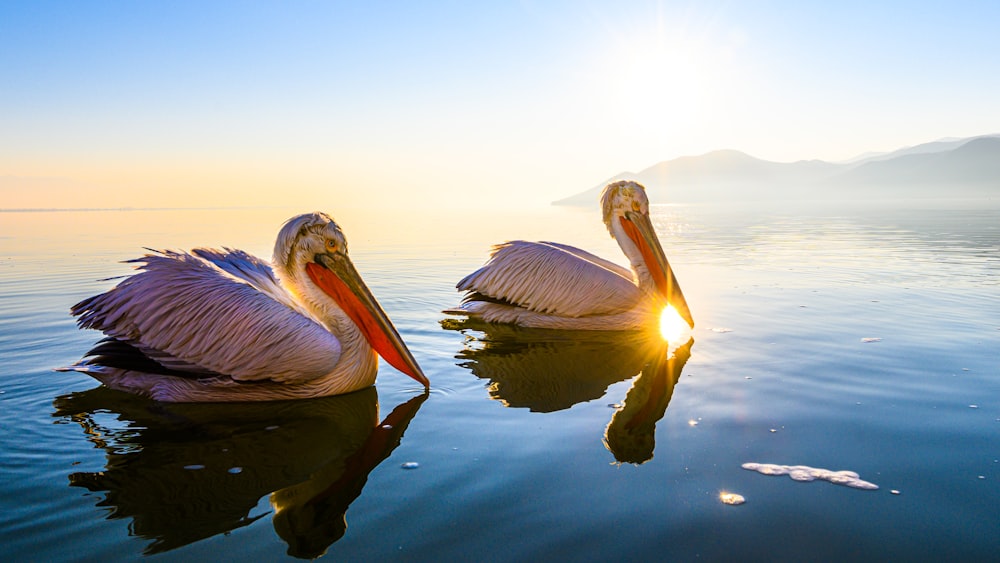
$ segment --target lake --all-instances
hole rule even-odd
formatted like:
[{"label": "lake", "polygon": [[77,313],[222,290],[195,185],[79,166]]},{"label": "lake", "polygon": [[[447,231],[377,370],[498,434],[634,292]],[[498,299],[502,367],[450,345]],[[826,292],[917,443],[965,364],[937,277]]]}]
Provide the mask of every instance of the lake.
[{"label": "lake", "polygon": [[[164,405],[109,391],[85,375],[52,371],[80,359],[100,334],[77,329],[68,311],[72,303],[111,287],[131,266],[120,263],[150,248],[238,247],[268,259],[280,223],[305,209],[138,210],[0,212],[0,453],[6,493],[0,500],[0,544],[6,561],[279,560],[320,557],[330,561],[719,560],[988,560],[1000,549],[1000,202],[943,200],[799,206],[731,205],[653,206],[653,220],[697,323],[695,329],[669,343],[650,335],[580,334],[455,326],[441,311],[460,302],[454,282],[483,263],[491,244],[514,238],[566,242],[621,263],[625,260],[594,209],[555,207],[457,215],[328,208],[347,234],[355,264],[432,382],[430,394],[383,362],[375,388],[342,397],[249,405]],[[858,480],[828,475],[818,469],[855,472]],[[726,492],[743,496],[742,505],[722,502]],[[851,487],[862,480],[878,489]]]}]

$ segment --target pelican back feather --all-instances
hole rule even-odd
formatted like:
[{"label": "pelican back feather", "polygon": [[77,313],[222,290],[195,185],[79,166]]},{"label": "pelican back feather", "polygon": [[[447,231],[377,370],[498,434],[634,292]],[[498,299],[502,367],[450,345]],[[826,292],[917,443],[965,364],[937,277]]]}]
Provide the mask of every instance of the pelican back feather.
[{"label": "pelican back feather", "polygon": [[111,290],[77,303],[71,310],[81,328],[92,328],[133,345],[167,368],[199,374],[225,374],[240,382],[269,380],[286,383],[306,382],[331,372],[341,356],[341,344],[328,330],[294,306],[265,263],[242,252],[199,249],[194,254],[164,251],[133,260],[139,272],[126,278]]},{"label": "pelican back feather", "polygon": [[483,267],[461,280],[457,286],[459,290],[481,294],[534,312],[573,318],[624,313],[634,308],[641,296],[629,270],[574,247],[547,242],[510,241],[494,247],[489,260]]}]

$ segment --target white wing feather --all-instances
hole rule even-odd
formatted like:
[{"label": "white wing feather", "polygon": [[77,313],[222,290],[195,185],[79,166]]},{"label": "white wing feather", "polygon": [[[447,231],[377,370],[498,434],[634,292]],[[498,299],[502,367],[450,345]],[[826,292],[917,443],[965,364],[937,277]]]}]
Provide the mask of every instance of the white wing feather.
[{"label": "white wing feather", "polygon": [[193,254],[166,251],[137,259],[139,272],[125,279],[111,290],[78,303],[71,310],[81,328],[95,328],[112,337],[132,343],[168,367],[196,373],[215,372],[243,381],[268,380],[283,382],[304,382],[329,373],[340,359],[341,347],[335,336],[299,309],[274,277],[266,263],[242,252],[199,249]]},{"label": "white wing feather", "polygon": [[486,265],[463,279],[457,285],[459,290],[482,294],[535,312],[568,317],[580,317],[623,313],[633,308],[640,299],[640,293],[629,270],[574,247],[548,242],[511,241],[495,246]]},{"label": "white wing feather", "polygon": [[631,270],[608,260],[602,258],[584,250],[571,246],[554,242],[544,241],[543,244],[555,247],[575,255],[584,260],[593,263],[618,274],[626,279],[634,281],[634,275]]},{"label": "white wing feather", "polygon": [[260,259],[241,250],[225,248],[221,250],[206,248],[194,248],[191,253],[203,259],[211,262],[216,266],[233,276],[249,284],[261,292],[306,316],[311,316],[309,312],[302,308],[281,285],[275,276],[269,264]]}]

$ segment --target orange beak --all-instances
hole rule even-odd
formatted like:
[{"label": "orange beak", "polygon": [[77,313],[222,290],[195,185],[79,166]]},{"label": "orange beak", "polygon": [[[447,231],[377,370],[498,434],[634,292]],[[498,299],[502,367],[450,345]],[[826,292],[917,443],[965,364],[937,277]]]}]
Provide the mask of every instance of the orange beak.
[{"label": "orange beak", "polygon": [[354,322],[377,353],[391,365],[428,388],[430,384],[387,315],[362,280],[347,255],[341,252],[316,254],[315,261],[308,263],[305,268],[311,280],[326,293],[332,297]]},{"label": "orange beak", "polygon": [[694,328],[694,321],[680,287],[675,277],[659,242],[649,218],[644,214],[636,212],[626,212],[624,216],[620,218],[620,222],[628,236],[641,252],[644,260],[661,294],[677,311],[690,327]]}]

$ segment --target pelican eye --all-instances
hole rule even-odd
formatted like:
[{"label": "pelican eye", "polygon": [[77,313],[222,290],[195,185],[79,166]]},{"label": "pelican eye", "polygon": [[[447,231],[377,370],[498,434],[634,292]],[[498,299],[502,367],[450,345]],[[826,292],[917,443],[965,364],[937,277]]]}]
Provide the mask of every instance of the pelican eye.
[{"label": "pelican eye", "polygon": [[327,239],[325,243],[326,250],[333,252],[335,252],[339,249],[339,245],[337,241],[332,239]]}]

